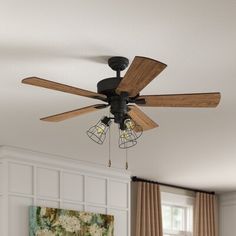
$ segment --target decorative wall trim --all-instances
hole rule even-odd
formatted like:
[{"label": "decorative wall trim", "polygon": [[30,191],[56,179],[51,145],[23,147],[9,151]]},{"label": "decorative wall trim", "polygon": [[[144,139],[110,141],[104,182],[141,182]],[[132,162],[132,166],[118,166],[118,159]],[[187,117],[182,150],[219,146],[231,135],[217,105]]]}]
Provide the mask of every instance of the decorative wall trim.
[{"label": "decorative wall trim", "polygon": [[227,193],[220,195],[220,206],[225,207],[223,206],[227,206],[236,205],[236,192],[230,192],[232,193]]},{"label": "decorative wall trim", "polygon": [[220,231],[220,236],[228,236],[235,235],[236,231],[235,219],[236,211],[236,192],[232,192],[228,193],[222,194],[219,196],[219,215],[220,225],[219,223]]},{"label": "decorative wall trim", "polygon": [[32,151],[19,148],[5,146],[1,146],[0,149],[0,178],[0,236],[28,235],[28,208],[30,205],[79,210],[110,214],[115,216],[115,231],[115,235],[119,235],[130,236],[130,175],[127,171],[106,167],[69,158]]},{"label": "decorative wall trim", "polygon": [[30,150],[16,147],[8,146],[0,146],[0,161],[7,158],[8,159],[17,161],[18,160],[28,163],[28,162],[35,163],[39,164],[40,163],[49,165],[50,167],[67,168],[77,171],[82,171],[86,170],[86,173],[90,172],[99,175],[107,175],[111,177],[118,177],[125,180],[130,179],[131,173],[128,171],[122,169],[105,167],[105,166],[90,162],[83,161],[67,157],[40,152]]}]

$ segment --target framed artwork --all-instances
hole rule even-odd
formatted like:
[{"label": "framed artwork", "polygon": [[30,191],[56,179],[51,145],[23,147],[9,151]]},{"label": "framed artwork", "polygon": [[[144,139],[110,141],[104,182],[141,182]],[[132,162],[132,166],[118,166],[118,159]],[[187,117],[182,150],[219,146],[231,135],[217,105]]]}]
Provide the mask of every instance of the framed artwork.
[{"label": "framed artwork", "polygon": [[30,236],[114,236],[114,216],[110,215],[101,214],[79,211],[61,209],[44,207],[36,206],[30,206]]}]

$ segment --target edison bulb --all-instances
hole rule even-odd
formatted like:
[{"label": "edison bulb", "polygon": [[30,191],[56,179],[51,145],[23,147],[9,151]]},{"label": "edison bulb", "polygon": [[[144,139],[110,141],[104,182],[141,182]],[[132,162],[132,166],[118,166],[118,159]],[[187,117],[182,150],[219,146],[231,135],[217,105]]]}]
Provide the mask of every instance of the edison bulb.
[{"label": "edison bulb", "polygon": [[125,130],[123,130],[121,135],[120,136],[120,137],[125,139],[126,140],[130,140],[130,134]]},{"label": "edison bulb", "polygon": [[106,128],[105,124],[102,123],[100,124],[96,127],[96,132],[100,135],[104,133]]},{"label": "edison bulb", "polygon": [[135,123],[130,119],[126,119],[124,122],[125,125],[128,130],[133,130],[135,127]]}]

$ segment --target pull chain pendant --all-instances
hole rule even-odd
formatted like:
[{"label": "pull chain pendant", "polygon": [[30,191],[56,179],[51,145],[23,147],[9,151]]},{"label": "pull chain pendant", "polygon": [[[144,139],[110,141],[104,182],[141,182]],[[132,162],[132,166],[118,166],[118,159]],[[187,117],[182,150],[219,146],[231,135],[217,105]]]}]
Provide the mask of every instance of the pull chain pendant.
[{"label": "pull chain pendant", "polygon": [[127,171],[128,169],[128,149],[127,148],[125,149],[126,153],[126,162],[125,167]]},{"label": "pull chain pendant", "polygon": [[[108,147],[108,154],[109,158],[108,165],[109,169],[112,165],[111,156],[111,127],[109,127],[109,132],[108,130],[109,134],[108,132],[109,136],[108,138],[109,138],[108,142],[109,140]],[[109,119],[110,117],[110,111],[108,111],[109,113],[108,114]]]}]

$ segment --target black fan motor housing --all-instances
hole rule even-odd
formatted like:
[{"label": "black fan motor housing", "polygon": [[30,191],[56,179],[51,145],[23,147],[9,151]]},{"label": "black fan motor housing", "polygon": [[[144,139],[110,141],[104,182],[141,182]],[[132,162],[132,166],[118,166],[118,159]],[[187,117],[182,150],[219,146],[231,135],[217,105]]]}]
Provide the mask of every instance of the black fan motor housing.
[{"label": "black fan motor housing", "polygon": [[127,116],[129,99],[128,93],[124,92],[120,94],[116,94],[116,89],[120,83],[123,78],[121,77],[120,76],[120,71],[122,71],[128,67],[129,61],[127,58],[121,57],[112,57],[108,60],[108,64],[113,71],[114,69],[117,73],[116,77],[107,78],[102,80],[97,83],[97,91],[99,94],[103,94],[107,96],[107,102],[109,103],[110,107],[110,112],[114,115],[114,119],[115,123],[117,123],[122,124],[123,120]]},{"label": "black fan motor housing", "polygon": [[122,79],[122,77],[118,78],[119,77],[110,77],[112,78],[107,78],[102,80],[97,83],[97,91],[98,93],[103,94],[109,97],[112,96],[116,95],[115,91],[119,84]]}]

